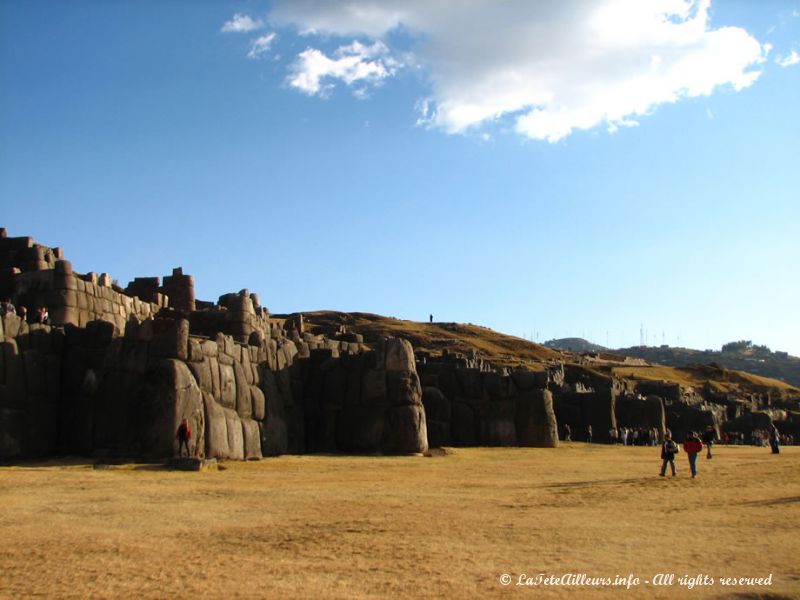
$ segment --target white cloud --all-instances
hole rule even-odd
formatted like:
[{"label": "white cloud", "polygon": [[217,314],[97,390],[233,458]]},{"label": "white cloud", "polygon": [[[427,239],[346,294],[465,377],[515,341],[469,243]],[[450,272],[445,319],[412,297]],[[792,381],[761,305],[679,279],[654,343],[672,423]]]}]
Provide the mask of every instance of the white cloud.
[{"label": "white cloud", "polygon": [[308,48],[299,54],[294,64],[288,81],[291,86],[310,95],[325,95],[334,87],[336,79],[350,86],[357,83],[360,85],[353,91],[356,98],[364,99],[369,94],[365,85],[378,85],[385,79],[393,75],[401,65],[389,55],[387,47],[379,41],[367,46],[355,40],[352,44],[339,47],[334,53],[332,58],[315,48]]},{"label": "white cloud", "polygon": [[252,41],[247,56],[250,58],[254,59],[258,58],[269,50],[273,41],[276,37],[276,33],[273,32],[259,37]]},{"label": "white cloud", "polygon": [[260,29],[265,25],[260,19],[253,19],[249,16],[241,13],[236,13],[230,20],[223,24],[221,31],[227,33],[245,33]]},{"label": "white cloud", "polygon": [[776,64],[782,67],[788,67],[793,66],[800,63],[800,55],[796,50],[792,50],[790,54],[785,57],[776,57]]},{"label": "white cloud", "polygon": [[[709,0],[561,0],[554,2],[475,0],[352,0],[334,3],[326,0],[276,0],[270,18],[276,23],[323,35],[365,36],[380,40],[399,28],[413,35],[419,62],[428,70],[432,89],[429,97],[419,103],[420,122],[455,134],[501,119],[512,119],[517,132],[531,138],[558,141],[577,129],[629,126],[658,107],[688,97],[709,95],[723,85],[739,90],[753,84],[760,74],[759,67],[766,59],[767,49],[741,27],[710,28],[708,20]],[[334,60],[311,47],[299,55],[290,84],[306,93],[317,94],[326,88],[322,78],[348,79],[361,69],[367,78],[384,79],[390,70],[381,60],[344,56]]]}]

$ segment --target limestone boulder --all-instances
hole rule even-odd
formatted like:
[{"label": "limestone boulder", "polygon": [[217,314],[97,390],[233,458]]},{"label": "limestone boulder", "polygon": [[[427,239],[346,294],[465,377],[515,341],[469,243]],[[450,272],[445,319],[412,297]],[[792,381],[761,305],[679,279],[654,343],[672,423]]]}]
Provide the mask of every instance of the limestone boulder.
[{"label": "limestone boulder", "polygon": [[382,443],[386,421],[386,408],[379,405],[370,404],[361,406],[347,406],[338,412],[336,430],[336,444],[338,449],[345,452],[362,453],[378,453],[382,451]]},{"label": "limestone boulder", "polygon": [[386,385],[387,401],[390,406],[415,405],[421,404],[422,396],[422,390],[418,375],[415,371],[387,371],[386,376]]},{"label": "limestone boulder", "polygon": [[210,458],[226,459],[230,457],[230,451],[228,439],[227,424],[227,419],[223,407],[219,405],[209,393],[205,393],[204,397],[206,425],[206,456]]},{"label": "limestone boulder", "polygon": [[422,400],[425,411],[429,445],[432,447],[438,447],[451,445],[451,420],[452,416],[451,403],[437,387],[427,387],[423,389]]},{"label": "limestone boulder", "polygon": [[550,390],[542,390],[534,389],[523,393],[516,400],[516,421],[517,443],[521,446],[544,447],[556,447],[558,443],[558,428],[553,408],[553,398]]},{"label": "limestone boulder", "polygon": [[235,460],[244,460],[244,434],[241,420],[238,414],[235,410],[228,408],[223,408],[225,415],[227,428],[229,452],[229,458]]},{"label": "limestone boulder", "polygon": [[257,422],[248,418],[241,419],[243,435],[243,446],[244,458],[247,460],[258,460],[262,458],[260,429]]},{"label": "limestone boulder", "polygon": [[415,364],[415,359],[413,349],[409,341],[401,338],[389,338],[385,340],[383,348],[384,358],[384,368],[388,371],[416,371]]},{"label": "limestone boulder", "polygon": [[428,448],[427,429],[424,408],[420,405],[393,406],[386,409],[381,449],[384,454],[413,454],[425,452]]},{"label": "limestone boulder", "polygon": [[266,414],[266,407],[264,394],[260,388],[254,385],[253,384],[250,388],[252,411],[252,418],[255,420],[260,421],[264,419]]}]

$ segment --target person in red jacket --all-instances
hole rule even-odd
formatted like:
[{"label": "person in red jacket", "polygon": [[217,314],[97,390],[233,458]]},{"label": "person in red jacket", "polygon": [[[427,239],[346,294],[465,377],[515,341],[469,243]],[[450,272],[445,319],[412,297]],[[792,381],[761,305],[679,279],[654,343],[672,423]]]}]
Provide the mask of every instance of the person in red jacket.
[{"label": "person in red jacket", "polygon": [[189,441],[191,438],[191,429],[187,418],[183,418],[181,423],[178,428],[176,436],[179,442],[179,456],[183,456],[183,448],[185,445],[187,456],[188,458],[191,454],[189,447]]},{"label": "person in red jacket", "polygon": [[691,472],[692,474],[692,478],[695,478],[697,474],[696,462],[698,453],[702,452],[703,446],[702,441],[697,436],[695,432],[689,432],[683,445],[683,449],[687,453]]}]

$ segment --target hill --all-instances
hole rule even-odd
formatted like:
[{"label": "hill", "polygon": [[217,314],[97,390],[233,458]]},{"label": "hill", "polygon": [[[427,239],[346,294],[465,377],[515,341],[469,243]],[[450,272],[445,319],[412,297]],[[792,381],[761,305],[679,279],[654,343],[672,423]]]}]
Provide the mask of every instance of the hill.
[{"label": "hill", "polygon": [[[666,355],[633,351],[646,349],[626,349],[615,351],[596,351],[589,355],[549,347],[473,324],[437,322],[432,323],[403,320],[370,313],[327,311],[302,313],[306,328],[315,333],[331,334],[343,328],[363,335],[365,343],[372,344],[388,336],[404,337],[412,343],[416,351],[437,355],[444,352],[470,355],[474,352],[479,357],[497,366],[541,370],[556,362],[577,366],[585,372],[625,379],[647,380],[676,383],[684,387],[699,389],[705,387],[719,393],[768,394],[775,398],[800,397],[800,389],[797,385],[741,369],[731,369],[719,364],[711,365],[697,359],[669,365],[657,360]],[[272,316],[277,320],[296,319],[300,313]],[[603,347],[585,342],[596,348]]]},{"label": "hill", "polygon": [[600,352],[608,350],[605,347],[598,345],[581,338],[570,338],[553,339],[545,342],[544,345],[549,348],[559,350],[564,350],[576,352]]},{"label": "hill", "polygon": [[643,359],[648,362],[677,367],[681,367],[696,364],[715,364],[725,368],[740,371],[785,382],[794,386],[800,386],[800,358],[789,355],[785,352],[773,352],[762,346],[737,346],[738,342],[724,345],[722,351],[703,350],[669,347],[631,347],[614,351],[624,355]]}]

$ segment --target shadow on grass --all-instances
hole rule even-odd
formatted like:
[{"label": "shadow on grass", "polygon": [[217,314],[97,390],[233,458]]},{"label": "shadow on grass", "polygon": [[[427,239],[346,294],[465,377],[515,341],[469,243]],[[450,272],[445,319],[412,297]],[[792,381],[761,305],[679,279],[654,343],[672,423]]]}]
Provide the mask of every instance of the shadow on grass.
[{"label": "shadow on grass", "polygon": [[607,485],[615,486],[627,484],[647,484],[648,482],[657,481],[656,479],[638,477],[640,478],[617,479],[581,481],[557,483],[542,485],[536,487],[545,488],[563,489],[576,488],[586,488]]},{"label": "shadow on grass", "polygon": [[27,459],[15,461],[0,461],[0,469],[8,468],[17,471],[57,470],[73,468],[100,469],[112,469],[146,471],[166,470],[165,466],[163,461],[145,461],[141,459],[127,458],[98,460],[84,457],[63,457],[48,459]]},{"label": "shadow on grass", "polygon": [[790,497],[762,500],[743,502],[742,505],[749,506],[763,506],[782,505],[787,504],[800,503],[800,496],[790,496]]}]

